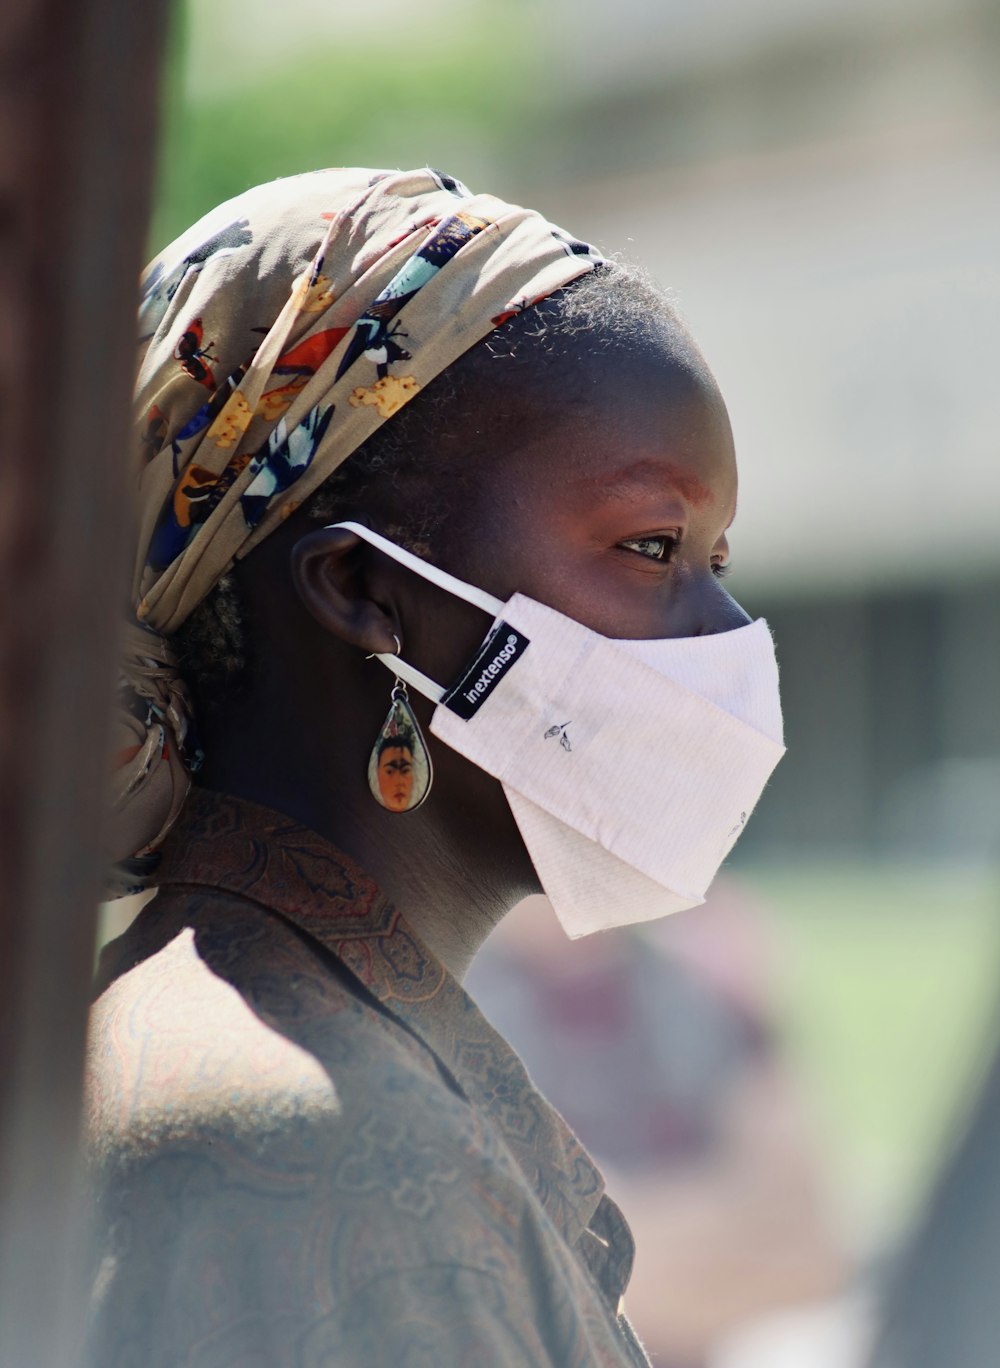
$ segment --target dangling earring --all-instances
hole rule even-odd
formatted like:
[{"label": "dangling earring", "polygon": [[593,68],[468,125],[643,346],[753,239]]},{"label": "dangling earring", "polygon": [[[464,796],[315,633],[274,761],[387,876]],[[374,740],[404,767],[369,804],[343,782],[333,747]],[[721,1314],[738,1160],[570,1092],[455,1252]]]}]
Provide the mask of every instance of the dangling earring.
[{"label": "dangling earring", "polygon": [[[409,700],[405,683],[397,677],[391,693],[391,706],[371,752],[368,765],[368,782],[372,795],[381,806],[394,813],[411,812],[423,802],[430,790],[433,776],[431,758],[422,732]],[[397,655],[401,654],[401,642],[393,634]]]}]

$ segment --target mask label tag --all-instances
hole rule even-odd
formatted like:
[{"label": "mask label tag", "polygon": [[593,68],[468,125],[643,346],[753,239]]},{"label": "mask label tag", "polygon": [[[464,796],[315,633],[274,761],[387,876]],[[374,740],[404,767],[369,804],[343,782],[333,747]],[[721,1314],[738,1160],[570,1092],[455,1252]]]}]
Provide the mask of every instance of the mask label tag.
[{"label": "mask label tag", "polygon": [[489,697],[500,681],[521,656],[530,643],[529,639],[503,621],[495,626],[462,676],[442,697],[441,704],[464,720],[470,720]]}]

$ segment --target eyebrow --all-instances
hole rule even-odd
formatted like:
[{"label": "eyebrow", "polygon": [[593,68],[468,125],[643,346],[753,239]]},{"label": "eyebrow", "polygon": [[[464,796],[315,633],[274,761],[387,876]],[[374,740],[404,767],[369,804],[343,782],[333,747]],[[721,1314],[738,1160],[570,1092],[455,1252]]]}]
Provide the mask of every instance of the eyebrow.
[{"label": "eyebrow", "polygon": [[661,493],[667,485],[694,507],[701,507],[714,501],[710,489],[695,476],[681,472],[671,463],[664,463],[652,460],[641,460],[629,464],[608,475],[582,477],[572,484],[592,496],[600,496],[606,501],[627,499],[638,492],[648,492],[651,488]]}]

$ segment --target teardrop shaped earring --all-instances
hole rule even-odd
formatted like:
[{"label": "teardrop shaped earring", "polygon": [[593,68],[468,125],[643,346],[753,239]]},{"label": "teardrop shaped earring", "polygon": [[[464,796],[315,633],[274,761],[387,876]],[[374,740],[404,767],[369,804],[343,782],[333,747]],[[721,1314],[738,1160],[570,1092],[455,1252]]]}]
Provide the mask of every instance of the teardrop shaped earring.
[{"label": "teardrop shaped earring", "polygon": [[[391,706],[370,754],[368,766],[368,784],[373,797],[384,808],[393,813],[409,812],[419,807],[430,791],[433,775],[431,757],[418,721],[410,703],[405,683],[397,677],[391,693]],[[401,644],[394,634],[397,655],[401,653]]]}]

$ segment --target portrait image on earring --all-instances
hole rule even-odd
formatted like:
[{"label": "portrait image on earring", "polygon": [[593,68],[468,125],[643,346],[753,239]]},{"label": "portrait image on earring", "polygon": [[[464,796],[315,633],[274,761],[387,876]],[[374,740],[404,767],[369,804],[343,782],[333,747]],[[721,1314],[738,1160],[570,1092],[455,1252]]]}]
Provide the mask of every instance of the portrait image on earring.
[{"label": "portrait image on earring", "polygon": [[431,787],[432,771],[430,756],[421,730],[408,699],[405,684],[398,680],[393,690],[390,709],[370,754],[368,769],[368,782],[371,793],[382,807],[393,813],[411,812],[424,801]]}]

